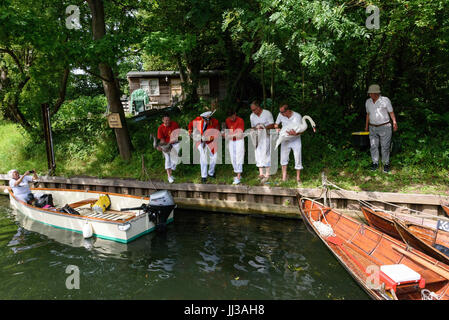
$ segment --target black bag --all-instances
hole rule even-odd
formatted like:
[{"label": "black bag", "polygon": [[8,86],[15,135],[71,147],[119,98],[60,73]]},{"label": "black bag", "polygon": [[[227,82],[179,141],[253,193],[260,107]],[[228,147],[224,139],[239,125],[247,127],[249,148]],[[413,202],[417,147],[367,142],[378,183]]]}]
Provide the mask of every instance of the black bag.
[{"label": "black bag", "polygon": [[35,204],[33,204],[37,207],[42,208],[47,205],[54,207],[52,195],[50,194],[44,194],[44,195],[36,199]]},{"label": "black bag", "polygon": [[61,207],[61,212],[67,213],[71,214],[80,215],[79,212],[72,208],[67,204],[62,208]]},{"label": "black bag", "polygon": [[32,201],[35,199],[33,194],[32,193],[28,193],[25,198],[25,202],[28,204],[32,204]]}]

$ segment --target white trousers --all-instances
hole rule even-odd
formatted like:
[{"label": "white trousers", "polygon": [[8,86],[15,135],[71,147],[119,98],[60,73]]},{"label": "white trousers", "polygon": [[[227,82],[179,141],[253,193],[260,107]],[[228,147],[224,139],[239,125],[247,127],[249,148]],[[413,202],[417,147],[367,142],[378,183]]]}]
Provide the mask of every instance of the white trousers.
[{"label": "white trousers", "polygon": [[255,154],[256,166],[260,168],[261,167],[271,167],[271,147],[270,136],[266,134],[262,134],[259,140],[257,148],[255,150]]},{"label": "white trousers", "polygon": [[[203,178],[207,178],[208,174],[211,176],[214,175],[215,171],[215,167],[217,160],[217,152],[215,152],[215,154],[212,153],[208,145],[204,143],[204,148],[202,143],[200,143],[198,147],[198,150],[200,154],[200,158],[201,176]],[[209,166],[209,170],[208,167],[208,154],[210,159]]]},{"label": "white trousers", "polygon": [[232,165],[235,173],[242,173],[243,171],[243,165],[244,161],[245,151],[244,139],[234,141],[230,140],[229,143],[229,151]]},{"label": "white trousers", "polygon": [[165,160],[165,170],[170,169],[174,171],[175,170],[178,163],[178,155],[180,147],[179,143],[177,143],[172,145],[172,148],[169,153],[162,152],[164,156]]},{"label": "white trousers", "polygon": [[302,154],[301,150],[302,148],[301,139],[299,136],[297,139],[289,140],[291,141],[286,141],[281,144],[281,156],[280,161],[282,166],[288,165],[290,152],[292,149],[293,153],[295,162],[295,170],[299,170],[303,169],[302,162]]}]

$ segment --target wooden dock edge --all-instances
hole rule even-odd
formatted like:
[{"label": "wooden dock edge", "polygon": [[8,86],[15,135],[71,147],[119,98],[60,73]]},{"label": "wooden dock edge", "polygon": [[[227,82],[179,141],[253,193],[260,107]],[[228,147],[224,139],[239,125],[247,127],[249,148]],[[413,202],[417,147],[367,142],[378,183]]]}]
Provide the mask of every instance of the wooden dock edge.
[{"label": "wooden dock edge", "polygon": [[[171,184],[160,182],[141,181],[128,179],[102,179],[94,177],[75,177],[67,178],[63,177],[41,176],[35,187],[66,189],[73,189],[111,192],[136,195],[147,195],[162,189],[171,191],[179,208],[193,210],[207,210],[207,211],[262,215],[299,219],[296,195],[297,191],[303,196],[311,198],[318,198],[323,196],[322,190],[318,188],[311,189],[305,188],[289,188],[258,186],[199,184],[187,183]],[[363,192],[332,190],[330,194],[335,208],[350,211],[359,210],[358,200],[367,200],[382,208],[393,211],[404,211],[381,201],[387,202],[434,215],[444,215],[441,203],[449,203],[449,195],[410,194],[361,191]],[[7,188],[9,177],[4,174],[0,174],[0,189]],[[0,194],[5,195],[2,189]]]}]

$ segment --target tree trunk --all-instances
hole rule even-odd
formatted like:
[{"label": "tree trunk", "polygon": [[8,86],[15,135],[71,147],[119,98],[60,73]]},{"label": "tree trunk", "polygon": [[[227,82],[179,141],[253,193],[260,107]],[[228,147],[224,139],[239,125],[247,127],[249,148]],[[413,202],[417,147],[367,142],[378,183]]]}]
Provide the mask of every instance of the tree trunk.
[{"label": "tree trunk", "polygon": [[274,102],[274,79],[275,67],[275,63],[273,60],[271,68],[271,79],[270,90],[270,94],[272,102]]},{"label": "tree trunk", "polygon": [[264,110],[266,107],[266,90],[264,76],[264,62],[262,62],[261,65],[261,79],[263,94],[263,102]]},{"label": "tree trunk", "polygon": [[[123,106],[120,99],[120,89],[113,73],[111,66],[104,62],[100,62],[98,66],[100,71],[100,76],[101,76],[105,94],[109,105],[109,109],[111,113],[118,113],[122,124],[122,128],[114,128],[114,130],[120,155],[123,160],[127,161],[131,159],[132,144],[126,122]],[[97,41],[103,38],[106,33],[104,8],[102,0],[87,0],[92,14],[92,27],[93,39]]]}]

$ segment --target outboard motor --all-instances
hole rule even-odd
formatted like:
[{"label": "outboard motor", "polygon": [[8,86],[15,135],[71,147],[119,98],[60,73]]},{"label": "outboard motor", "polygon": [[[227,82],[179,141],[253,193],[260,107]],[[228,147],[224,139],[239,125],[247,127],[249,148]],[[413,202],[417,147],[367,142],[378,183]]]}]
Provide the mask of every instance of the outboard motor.
[{"label": "outboard motor", "polygon": [[142,210],[148,214],[149,220],[155,224],[157,230],[165,230],[168,218],[173,210],[176,206],[173,198],[170,192],[166,190],[161,190],[163,191],[158,191],[150,195],[150,199],[149,204],[143,204],[139,207],[131,208],[122,208],[121,211],[138,210]]}]

